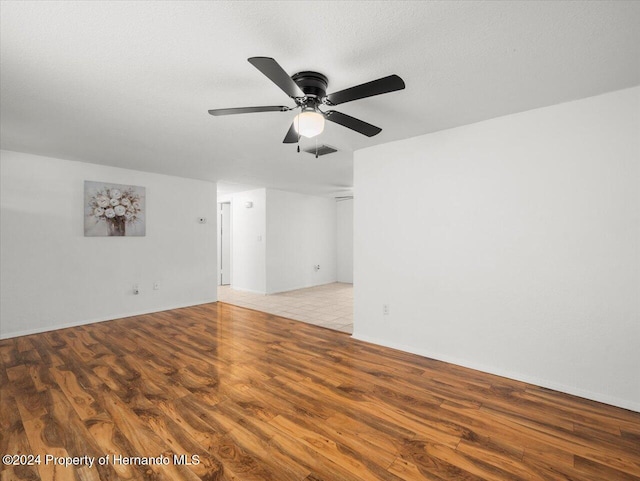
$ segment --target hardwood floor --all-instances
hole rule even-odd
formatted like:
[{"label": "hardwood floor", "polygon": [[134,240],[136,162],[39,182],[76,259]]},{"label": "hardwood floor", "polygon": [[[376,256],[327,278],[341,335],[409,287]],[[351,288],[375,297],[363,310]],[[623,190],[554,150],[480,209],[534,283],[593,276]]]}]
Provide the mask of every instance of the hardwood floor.
[{"label": "hardwood floor", "polygon": [[[216,303],[0,341],[0,454],[41,454],[40,466],[1,465],[0,480],[167,480],[344,481],[367,480],[640,480],[640,414],[522,383],[354,340],[341,333],[229,305]],[[44,461],[47,454],[56,458],[73,457],[83,465],[67,467]],[[122,461],[163,461],[166,455],[167,465],[126,465]],[[172,455],[186,455],[191,465],[177,463]],[[96,465],[100,456],[109,461],[105,466]],[[85,465],[92,456],[95,465]]]}]

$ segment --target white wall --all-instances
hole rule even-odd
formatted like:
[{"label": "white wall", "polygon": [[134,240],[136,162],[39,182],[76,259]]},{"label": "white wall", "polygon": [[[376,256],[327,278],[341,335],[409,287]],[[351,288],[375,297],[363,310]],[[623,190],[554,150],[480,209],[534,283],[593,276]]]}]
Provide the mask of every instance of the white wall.
[{"label": "white wall", "polygon": [[[268,189],[266,218],[267,246],[266,271],[267,275],[267,293],[274,293],[336,282],[336,208],[334,199],[326,198]],[[314,270],[314,265],[320,265],[320,270]]]},{"label": "white wall", "polygon": [[[232,242],[231,287],[235,289],[264,294],[266,289],[266,190],[263,188],[224,196],[225,202],[228,198],[231,203]],[[252,202],[252,208],[245,208],[246,202]]]},{"label": "white wall", "polygon": [[[232,264],[231,287],[235,289],[264,294],[268,294],[335,282],[336,278],[336,202],[332,199],[262,188],[223,196],[218,201],[231,203],[232,243]],[[321,265],[319,272],[312,269],[315,264]],[[252,202],[252,208],[244,207],[247,202]]]},{"label": "white wall", "polygon": [[[640,86],[574,102],[544,108],[366,149],[355,153],[355,314],[355,337],[640,411],[640,133]],[[382,303],[390,304],[390,315],[382,316]]]},{"label": "white wall", "polygon": [[[215,184],[199,181],[6,151],[0,151],[1,184],[0,249],[1,274],[0,309],[0,337],[10,337],[68,326],[197,304],[216,301]],[[84,180],[144,186],[146,190],[146,237],[84,237]],[[133,295],[133,283],[139,284],[141,294]],[[209,223],[198,224],[197,217],[208,217]],[[160,281],[160,290],[153,291],[154,281]]]},{"label": "white wall", "polygon": [[337,226],[337,282],[353,283],[353,209],[354,199],[338,201],[336,204]]}]

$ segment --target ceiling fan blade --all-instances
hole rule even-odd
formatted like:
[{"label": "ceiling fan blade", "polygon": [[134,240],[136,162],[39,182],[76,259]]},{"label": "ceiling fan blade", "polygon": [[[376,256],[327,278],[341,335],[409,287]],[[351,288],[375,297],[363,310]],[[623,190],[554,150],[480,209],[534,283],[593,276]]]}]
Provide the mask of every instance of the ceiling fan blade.
[{"label": "ceiling fan blade", "polygon": [[299,140],[299,136],[294,127],[294,124],[292,123],[283,141],[283,143],[297,143]]},{"label": "ceiling fan blade", "polygon": [[284,106],[262,106],[260,107],[252,107],[232,108],[216,109],[208,110],[208,113],[214,116],[219,116],[239,114],[249,113],[264,112],[287,111],[291,108]]},{"label": "ceiling fan blade", "polygon": [[304,97],[304,93],[292,79],[273,58],[267,57],[254,57],[247,59],[251,64],[259,70],[273,82],[290,97]]},{"label": "ceiling fan blade", "polygon": [[394,74],[389,76],[372,81],[356,86],[334,93],[328,95],[327,98],[329,105],[338,105],[347,102],[404,89],[405,85],[404,81],[398,76]]},{"label": "ceiling fan blade", "polygon": [[324,117],[328,120],[353,130],[369,137],[375,136],[382,131],[382,129],[373,125],[348,115],[335,111],[326,111]]}]

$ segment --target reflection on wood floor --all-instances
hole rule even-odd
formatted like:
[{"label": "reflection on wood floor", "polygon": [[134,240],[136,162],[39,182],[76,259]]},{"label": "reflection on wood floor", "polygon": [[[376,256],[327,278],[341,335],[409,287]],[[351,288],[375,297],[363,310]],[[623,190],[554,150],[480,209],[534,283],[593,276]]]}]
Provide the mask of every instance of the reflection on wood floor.
[{"label": "reflection on wood floor", "polygon": [[2,465],[0,479],[85,480],[226,480],[285,481],[542,479],[547,480],[640,480],[640,414],[495,376],[353,340],[346,334],[225,304],[215,303],[0,341],[0,453],[66,457],[118,455],[138,459],[167,456],[168,465],[116,465],[63,467],[52,463],[29,466]]}]

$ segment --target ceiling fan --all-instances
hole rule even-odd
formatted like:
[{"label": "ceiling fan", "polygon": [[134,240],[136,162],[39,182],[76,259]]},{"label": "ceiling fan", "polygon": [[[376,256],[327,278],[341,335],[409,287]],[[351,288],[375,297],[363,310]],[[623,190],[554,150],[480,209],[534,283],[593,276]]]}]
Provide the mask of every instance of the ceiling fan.
[{"label": "ceiling fan", "polygon": [[295,107],[279,106],[267,106],[213,109],[208,111],[212,116],[217,116],[261,112],[285,112],[297,109],[302,110],[294,119],[282,143],[298,143],[301,136],[311,138],[321,134],[326,120],[336,123],[369,137],[377,135],[382,129],[346,114],[333,110],[322,111],[319,107],[323,105],[333,106],[352,101],[404,89],[404,81],[397,75],[391,75],[327,95],[326,91],[328,83],[327,77],[321,73],[310,71],[299,72],[290,77],[274,59],[269,57],[252,57],[247,60],[273,82],[295,102]]}]

